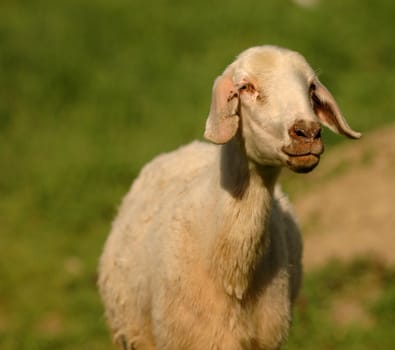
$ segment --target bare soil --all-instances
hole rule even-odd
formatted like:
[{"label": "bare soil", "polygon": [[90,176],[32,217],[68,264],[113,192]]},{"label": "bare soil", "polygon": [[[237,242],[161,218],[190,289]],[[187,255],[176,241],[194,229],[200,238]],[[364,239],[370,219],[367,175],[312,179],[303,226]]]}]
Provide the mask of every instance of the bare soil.
[{"label": "bare soil", "polygon": [[339,146],[333,147],[323,155],[320,166],[311,173],[300,177],[297,185],[299,189],[294,196],[293,203],[303,231],[304,241],[304,264],[306,272],[321,267],[332,259],[348,262],[359,257],[373,257],[387,265],[395,266],[395,130],[395,126],[390,126],[363,136],[359,141],[347,141]]}]

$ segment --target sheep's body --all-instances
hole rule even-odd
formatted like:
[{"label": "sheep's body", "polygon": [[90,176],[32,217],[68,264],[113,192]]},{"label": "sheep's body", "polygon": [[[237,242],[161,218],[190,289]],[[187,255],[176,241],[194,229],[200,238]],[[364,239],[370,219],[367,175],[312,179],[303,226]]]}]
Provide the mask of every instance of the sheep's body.
[{"label": "sheep's body", "polygon": [[348,126],[331,94],[320,82],[302,56],[292,51],[270,46],[247,49],[215,80],[210,111],[206,124],[205,138],[221,146],[196,142],[171,153],[160,156],[145,167],[124,200],[104,250],[99,269],[99,285],[108,320],[117,343],[122,350],[222,350],[278,350],[287,335],[291,316],[291,307],[300,285],[301,275],[301,241],[288,201],[275,184],[281,168],[285,166],[296,172],[310,172],[318,163],[323,150],[320,122],[336,132],[354,139],[361,136]]},{"label": "sheep's body", "polygon": [[[258,179],[248,179],[251,192],[249,200],[241,201],[227,190],[213,184],[221,183],[221,171],[220,166],[221,146],[195,142],[174,152],[159,156],[144,168],[124,200],[103,254],[100,267],[100,286],[102,295],[107,305],[107,317],[116,338],[134,346],[125,349],[276,349],[286,336],[290,320],[290,304],[299,287],[301,272],[301,245],[299,233],[290,214],[290,204],[277,187],[273,202],[271,190],[263,186],[256,187]],[[242,270],[251,266],[233,266],[235,259],[246,260],[241,255],[250,254],[252,250],[256,255],[251,260],[261,259],[260,267],[248,277],[254,284],[248,291]],[[231,242],[227,242],[228,235],[215,235],[211,227],[225,230],[228,226],[240,224],[239,232],[235,232]],[[249,213],[242,223],[236,224],[235,220],[244,210]],[[270,215],[268,227],[264,232],[265,215]],[[214,203],[207,198],[207,192],[217,199]],[[232,244],[229,250],[220,251],[225,244]],[[235,271],[222,271],[228,267]],[[262,225],[258,233],[254,231]]]}]

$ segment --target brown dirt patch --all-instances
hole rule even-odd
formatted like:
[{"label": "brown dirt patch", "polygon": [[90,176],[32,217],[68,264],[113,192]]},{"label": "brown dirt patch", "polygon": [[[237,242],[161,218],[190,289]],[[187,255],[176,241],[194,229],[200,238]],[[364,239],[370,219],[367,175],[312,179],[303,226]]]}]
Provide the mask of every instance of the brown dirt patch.
[{"label": "brown dirt patch", "polygon": [[310,174],[304,176],[297,179],[300,184],[296,184],[299,189],[296,193],[293,202],[302,227],[304,238],[304,264],[307,271],[321,267],[331,259],[337,259],[341,261],[348,262],[358,257],[373,256],[388,265],[395,266],[395,127],[391,126],[364,136],[359,141],[348,141],[340,146],[334,147],[325,154],[318,168]]}]

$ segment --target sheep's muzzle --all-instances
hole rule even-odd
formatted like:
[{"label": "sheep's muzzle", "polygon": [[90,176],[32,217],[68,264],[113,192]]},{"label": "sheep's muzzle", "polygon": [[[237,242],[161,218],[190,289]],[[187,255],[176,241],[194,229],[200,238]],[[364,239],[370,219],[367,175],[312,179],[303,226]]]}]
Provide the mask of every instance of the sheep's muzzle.
[{"label": "sheep's muzzle", "polygon": [[321,128],[320,124],[314,122],[309,124],[302,120],[298,120],[289,130],[291,142],[289,145],[283,147],[282,150],[288,157],[287,164],[290,169],[299,173],[305,173],[314,169],[319,164],[320,156],[324,150],[324,146],[321,137]]}]

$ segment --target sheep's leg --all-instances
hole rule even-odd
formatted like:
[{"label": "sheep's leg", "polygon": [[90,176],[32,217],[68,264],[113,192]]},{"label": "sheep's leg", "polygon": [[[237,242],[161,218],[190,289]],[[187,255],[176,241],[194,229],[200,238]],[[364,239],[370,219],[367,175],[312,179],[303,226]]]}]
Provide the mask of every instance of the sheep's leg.
[{"label": "sheep's leg", "polygon": [[155,350],[156,348],[154,344],[150,342],[142,341],[141,338],[137,338],[135,337],[131,338],[124,334],[118,334],[115,338],[115,344],[118,348],[120,350]]},{"label": "sheep's leg", "polygon": [[120,335],[118,335],[115,341],[116,345],[118,346],[120,350],[137,350],[137,349],[134,344],[134,342],[130,342],[128,341],[126,336],[122,334]]},{"label": "sheep's leg", "polygon": [[127,340],[126,336],[121,334],[117,336],[115,342],[118,347],[122,350],[129,350],[127,342]]}]

